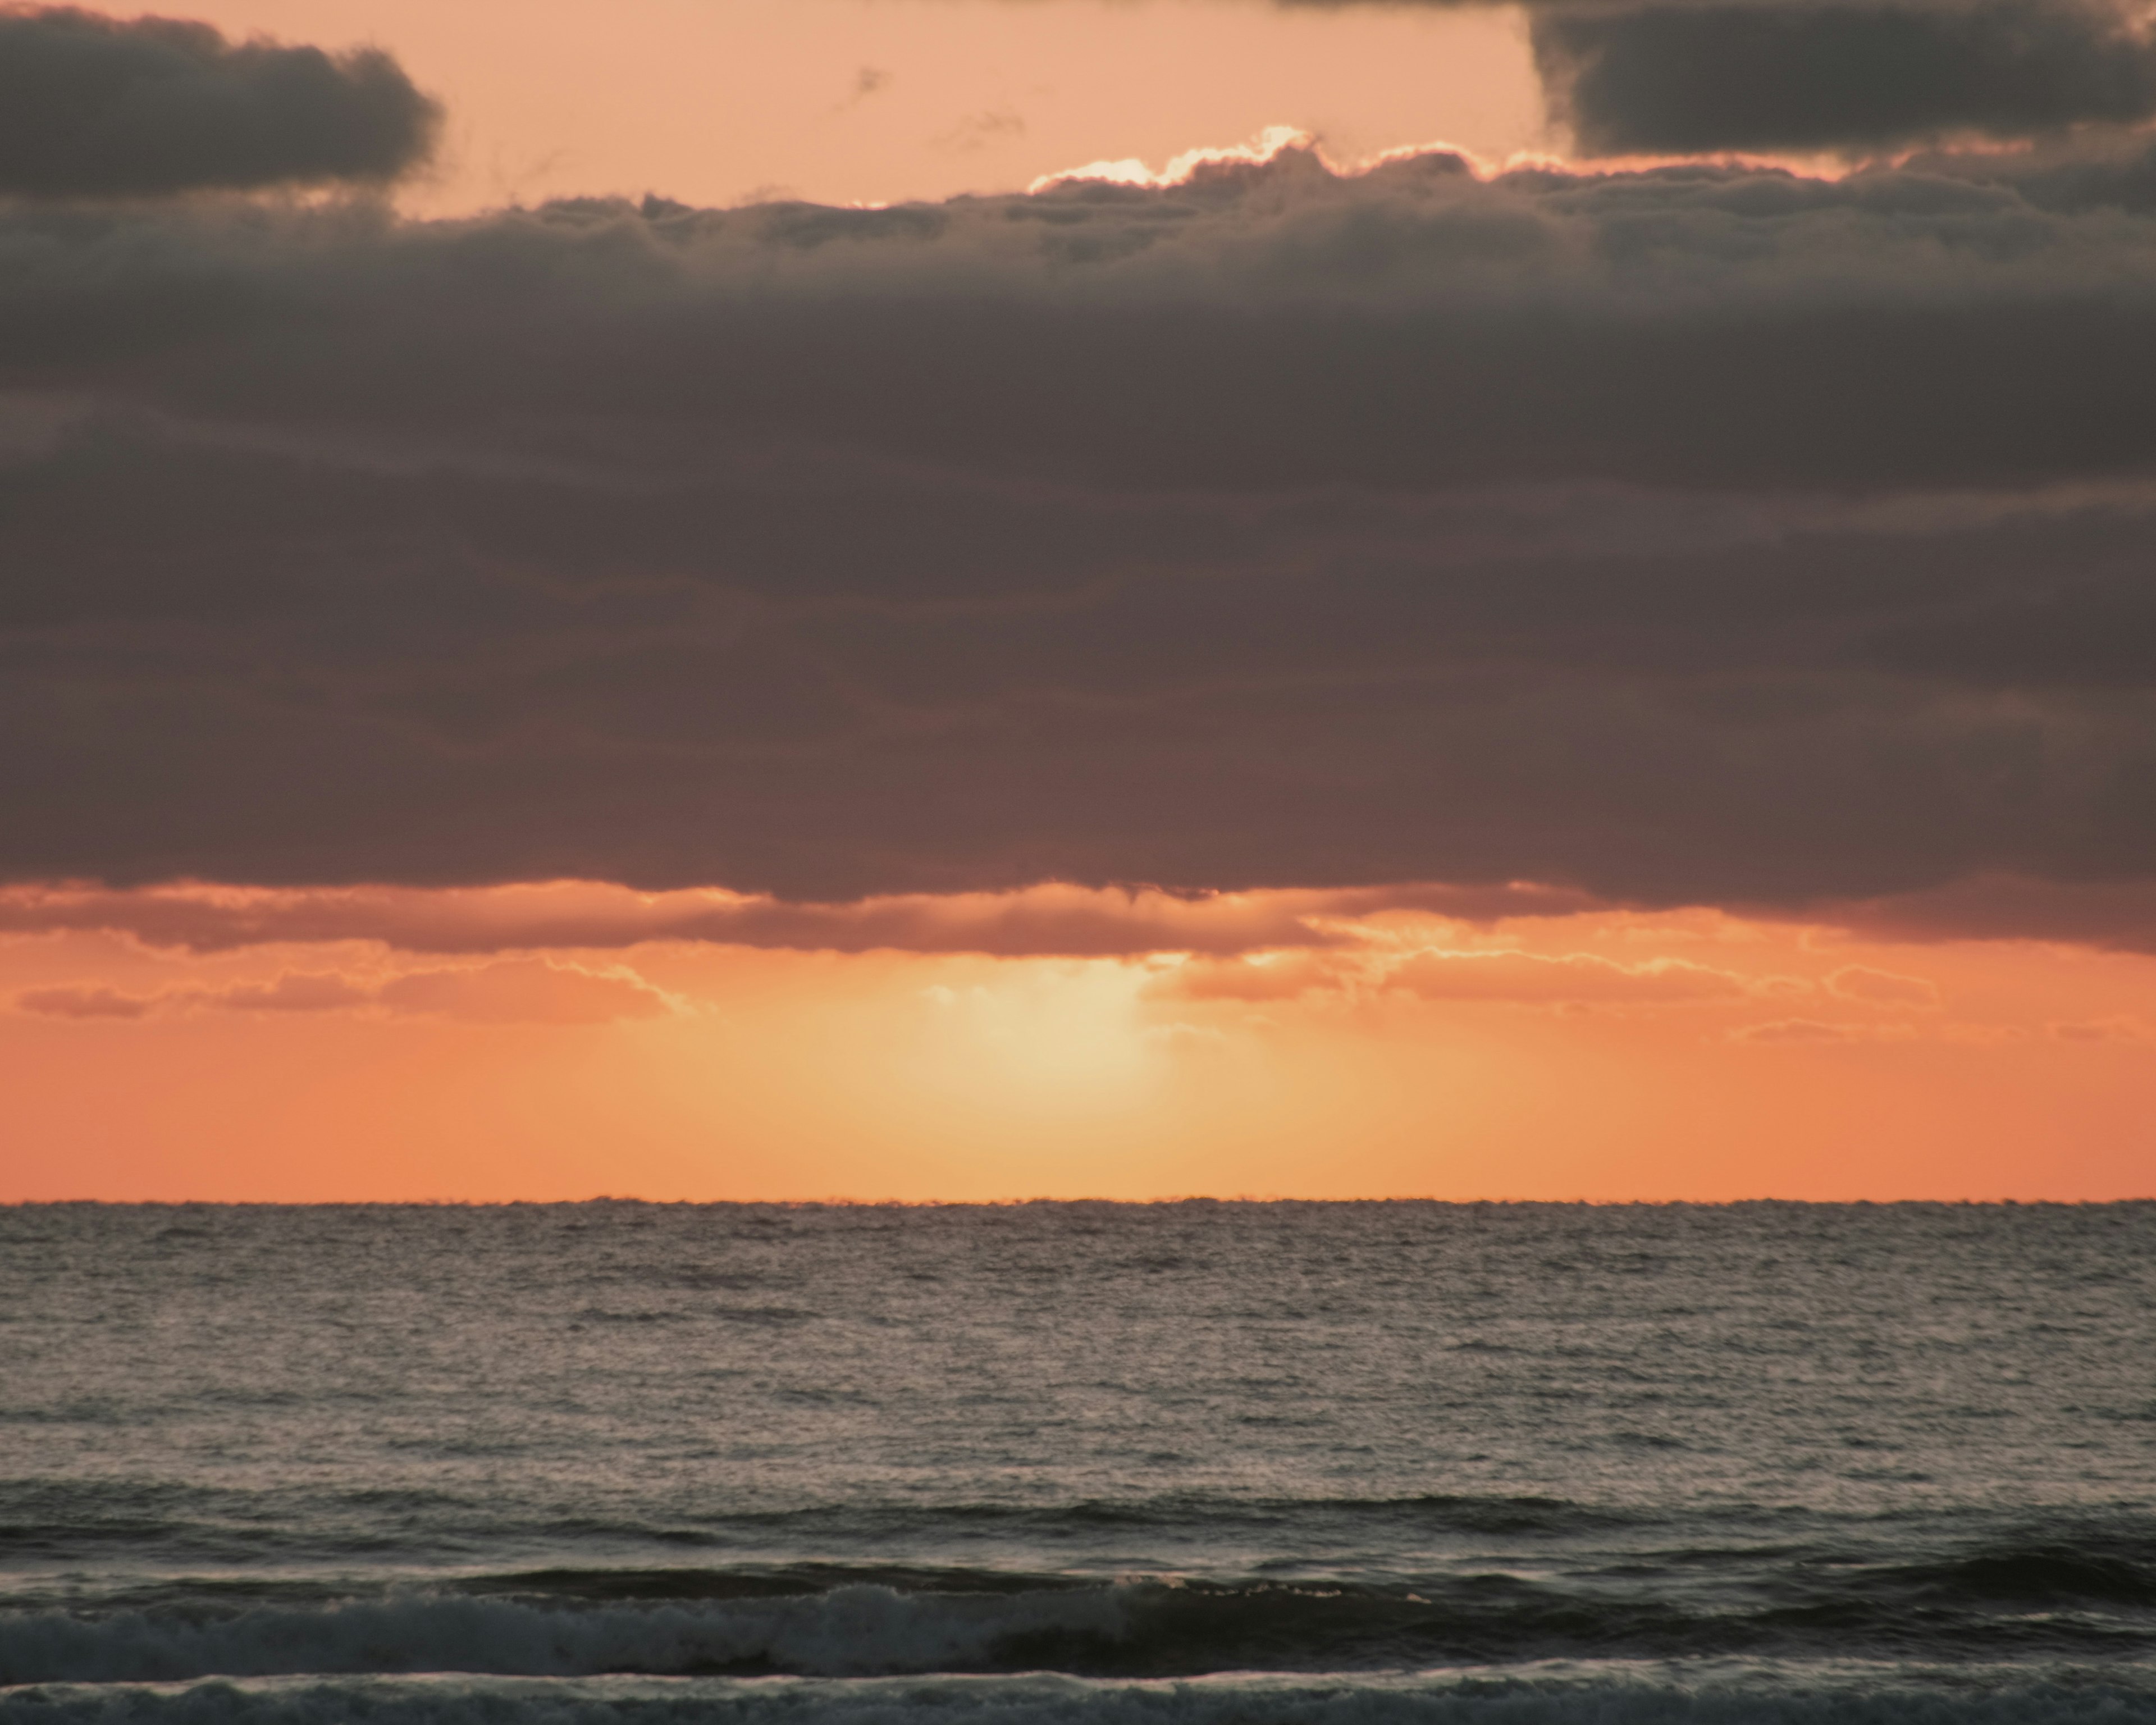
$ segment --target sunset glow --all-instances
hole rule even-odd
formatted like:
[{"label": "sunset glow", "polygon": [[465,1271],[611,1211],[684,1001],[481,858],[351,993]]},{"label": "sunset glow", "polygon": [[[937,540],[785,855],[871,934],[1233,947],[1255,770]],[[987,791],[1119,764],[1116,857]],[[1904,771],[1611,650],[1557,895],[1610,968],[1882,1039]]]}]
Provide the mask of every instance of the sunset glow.
[{"label": "sunset glow", "polygon": [[0,1199],[1356,1197],[2113,1199],[2156,1191],[2156,689],[2147,656],[2156,431],[2142,378],[2156,346],[2156,41],[2136,14],[2064,1],[1324,6],[1224,0],[630,0],[606,12],[377,0],[206,0],[178,21],[25,6],[0,14],[0,445],[8,691],[0,709],[0,1077],[11,1100]]},{"label": "sunset glow", "polygon": [[[508,1199],[629,1193],[665,1198],[1165,1196],[1192,1194],[1567,1198],[2112,1197],[2136,1191],[2156,1150],[2156,957],[2035,940],[1887,940],[1821,923],[1750,919],[1707,910],[1450,916],[1414,906],[1471,896],[1432,890],[1188,901],[1068,889],[816,910],[705,893],[639,894],[564,884],[464,893],[247,893],[193,888],[113,895],[19,894],[0,903],[0,919],[63,925],[0,948],[13,1117],[65,1153],[11,1166],[6,1196]],[[760,918],[752,945],[665,937],[690,918]],[[580,922],[582,942],[533,943]]]}]

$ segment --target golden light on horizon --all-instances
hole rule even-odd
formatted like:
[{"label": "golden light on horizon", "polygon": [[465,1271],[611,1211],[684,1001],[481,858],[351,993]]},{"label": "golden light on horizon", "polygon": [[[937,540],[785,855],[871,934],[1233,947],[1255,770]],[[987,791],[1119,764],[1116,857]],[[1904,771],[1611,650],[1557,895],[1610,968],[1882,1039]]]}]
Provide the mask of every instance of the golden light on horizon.
[{"label": "golden light on horizon", "polygon": [[[367,912],[434,941],[516,939],[519,916],[624,929],[624,947],[434,954],[350,937],[191,951],[84,931],[0,941],[0,1052],[19,1123],[70,1146],[67,1158],[7,1168],[0,1197],[584,1195],[901,1198],[1183,1194],[1669,1197],[2121,1194],[2144,1183],[2156,1102],[2156,957],[2025,942],[1887,942],[1721,913],[1575,912],[1474,924],[1410,911],[1295,922],[1260,893],[1192,909],[1266,937],[1302,926],[1314,944],[1209,955],[1173,950],[1090,958],[871,949],[852,954],[635,938],[603,897],[514,891],[499,899],[378,900]],[[749,900],[621,901],[625,916],[768,915]],[[1029,901],[1019,895],[966,913],[1007,934]],[[1059,930],[1091,901],[1067,892],[1041,901]],[[178,927],[170,894],[140,901],[151,927]],[[260,916],[265,902],[208,894],[203,906]],[[1100,912],[1155,916],[1143,902],[1107,896]],[[228,1101],[244,1070],[250,1106],[237,1122]],[[328,914],[287,898],[293,918]],[[120,1060],[127,1084],[97,1082]]]}]

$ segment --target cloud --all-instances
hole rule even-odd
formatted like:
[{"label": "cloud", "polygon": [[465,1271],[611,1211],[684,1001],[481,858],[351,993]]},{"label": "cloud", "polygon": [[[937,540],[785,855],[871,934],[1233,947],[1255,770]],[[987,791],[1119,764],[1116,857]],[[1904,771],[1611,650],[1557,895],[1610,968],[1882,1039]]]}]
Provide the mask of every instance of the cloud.
[{"label": "cloud", "polygon": [[1841,999],[1882,1004],[1932,1006],[1938,1004],[1942,993],[1938,985],[1928,979],[1895,973],[1860,965],[1850,965],[1831,973],[1825,980],[1828,992]]},{"label": "cloud", "polygon": [[1741,999],[1758,993],[1781,992],[1787,978],[1753,979],[1686,961],[1661,957],[1627,963],[1584,952],[1545,954],[1518,949],[1410,948],[1404,952],[1366,947],[1346,952],[1269,952],[1238,959],[1193,960],[1163,973],[1151,988],[1155,995],[1192,1000],[1281,1001],[1313,993],[1394,989],[1426,1000],[1499,1003],[1537,1006],[1648,1006]]},{"label": "cloud", "polygon": [[1863,937],[1898,942],[2015,939],[2094,946],[2141,952],[2156,952],[2156,883],[2147,880],[2046,880],[2015,874],[1984,872],[1932,888],[1859,901],[1823,904],[1815,909],[1818,920]]},{"label": "cloud", "polygon": [[1741,1027],[1728,1033],[1726,1040],[1738,1045],[1813,1046],[1840,1045],[1878,1042],[1901,1042],[1912,1040],[1917,1033],[1909,1025],[1896,1023],[1871,1023],[1790,1018]]},{"label": "cloud", "polygon": [[1024,135],[1027,129],[1024,117],[1009,108],[983,110],[963,118],[948,131],[930,140],[933,146],[962,153],[975,152],[992,144],[1000,143]]},{"label": "cloud", "polygon": [[[404,222],[378,208],[12,208],[0,223],[0,878],[139,886],[189,878],[317,891],[461,888],[572,876],[660,893],[720,886],[742,900],[604,912],[603,937],[1093,952],[1317,943],[1204,895],[1542,881],[1585,904],[1910,907],[1980,876],[2076,886],[2143,927],[2156,835],[2156,674],[2136,644],[2156,623],[2156,169],[2141,146],[2015,157],[1944,154],[1828,179],[1741,167],[1484,174],[1443,153],[1337,172],[1307,148],[1203,164],[1168,186],[1094,184],[873,210],[578,202],[454,222]],[[126,908],[211,943],[338,910],[335,897]],[[1131,904],[1009,896],[1055,882],[1171,889]],[[428,938],[410,908],[370,900],[351,937]],[[2087,938],[2131,932],[2089,908]]]},{"label": "cloud", "polygon": [[1973,0],[1969,4],[1881,3],[1683,3],[1617,7],[1548,6],[1532,12],[1532,43],[1548,100],[1590,155],[1691,154],[1725,151],[1866,151],[1959,134],[2022,138],[2091,122],[2132,124],[2156,113],[2156,46],[2139,18],[2086,0]]},{"label": "cloud", "polygon": [[511,959],[468,968],[445,968],[409,973],[381,986],[373,998],[393,1012],[438,1016],[472,1023],[534,1023],[583,1024],[666,1016],[672,1009],[665,996],[633,974],[596,973],[543,959]]},{"label": "cloud", "polygon": [[883,949],[1017,957],[1128,957],[1168,950],[1214,954],[1353,944],[1348,920],[1400,911],[1485,922],[1510,916],[1560,916],[1594,907],[1584,895],[1515,883],[1481,888],[1412,885],[1317,891],[1196,895],[1049,885],[998,894],[909,895],[834,904],[798,903],[708,889],[648,893],[602,883],[561,881],[459,890],[374,887],[285,890],[187,885],[118,891],[82,886],[0,887],[0,933],[29,934],[94,931],[126,934],[151,947],[205,953],[271,945],[368,941],[408,952],[473,954],[545,948],[613,949],[653,942],[692,942],[767,948],[857,952]]},{"label": "cloud", "polygon": [[182,997],[200,1005],[230,1011],[281,1013],[341,1010],[371,1004],[381,999],[377,990],[336,973],[285,973],[269,983],[238,985],[215,991],[188,991]]},{"label": "cloud", "polygon": [[1165,973],[1151,984],[1148,991],[1155,995],[1198,1001],[1270,1001],[1291,999],[1308,993],[1334,991],[1373,979],[1379,972],[1369,963],[1342,964],[1306,952],[1269,952],[1243,958],[1191,961]]},{"label": "cloud", "polygon": [[153,198],[201,189],[391,181],[415,167],[430,154],[441,115],[388,54],[373,48],[337,54],[255,39],[233,44],[209,24],[151,17],[125,21],[69,7],[0,10],[0,194],[36,198]]},{"label": "cloud", "polygon": [[1610,177],[1526,172],[1479,180],[1455,156],[1423,155],[1346,177],[1292,147],[1262,163],[1220,162],[1166,188],[1064,182],[1040,193],[861,210],[785,205],[717,213],[591,200],[466,222],[386,224],[341,213],[131,213],[59,228],[32,210],[0,233],[18,264],[0,295],[0,363],[49,388],[99,386],[174,409],[271,425],[408,434],[438,448],[493,434],[511,404],[581,426],[593,485],[648,504],[721,456],[737,479],[788,459],[805,486],[813,451],[854,452],[857,477],[1111,486],[1137,504],[1193,486],[1257,501],[1284,487],[1436,488],[1584,480],[1776,488],[2023,485],[2148,460],[2156,439],[2113,363],[2149,341],[2143,226],[2040,207],[2003,167],[1823,180],[1738,168]]},{"label": "cloud", "polygon": [[72,1019],[105,1019],[130,1020],[146,1017],[158,1004],[156,999],[130,995],[108,988],[63,987],[35,988],[19,993],[14,999],[18,1009],[34,1014]]},{"label": "cloud", "polygon": [[1589,953],[1546,955],[1516,950],[1468,951],[1427,950],[1389,968],[1384,984],[1430,1000],[1504,1001],[1527,1004],[1668,1004],[1741,998],[1749,991],[1744,979],[1732,973],[1681,960],[1661,957],[1628,965]]},{"label": "cloud", "polygon": [[856,70],[846,98],[837,105],[834,112],[844,112],[850,110],[889,87],[892,80],[892,74],[885,69],[865,64]]},{"label": "cloud", "polygon": [[616,968],[602,971],[546,959],[518,957],[480,965],[415,970],[388,978],[352,978],[336,973],[287,972],[266,983],[172,988],[133,996],[106,988],[61,987],[26,990],[14,998],[18,1010],[45,1016],[140,1019],[161,1013],[220,1012],[280,1014],[373,1010],[397,1016],[434,1017],[473,1024],[593,1024],[668,1015],[677,1009],[670,998],[631,972]]},{"label": "cloud", "polygon": [[2156,1041],[2156,1029],[2132,1015],[2123,1014],[2094,1019],[2051,1023],[2046,1029],[2054,1040],[2084,1045],[2145,1045]]}]

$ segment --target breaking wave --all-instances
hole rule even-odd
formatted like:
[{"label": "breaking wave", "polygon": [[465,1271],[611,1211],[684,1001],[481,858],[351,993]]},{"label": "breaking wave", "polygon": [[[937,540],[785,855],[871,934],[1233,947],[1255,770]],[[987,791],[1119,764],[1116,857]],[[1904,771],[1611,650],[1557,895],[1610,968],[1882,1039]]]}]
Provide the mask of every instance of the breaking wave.
[{"label": "breaking wave", "polygon": [[0,1721],[8,1725],[916,1725],[926,1717],[942,1725],[2144,1725],[2156,1715],[2156,1693],[2130,1673],[2112,1681],[2084,1673],[1987,1686],[1845,1671],[1820,1675],[1791,1672],[1725,1683],[1657,1681],[1633,1672],[1568,1680],[1229,1681],[1110,1684],[1070,1677],[886,1679],[852,1681],[584,1680],[543,1683],[374,1678],[342,1684],[201,1684],[177,1691],[127,1686],[0,1692]]},{"label": "breaking wave", "polygon": [[499,1599],[434,1597],[396,1599],[311,1610],[259,1609],[203,1623],[130,1611],[98,1620],[51,1611],[0,1619],[0,1683],[166,1681],[217,1675],[448,1671],[531,1676],[765,1671],[834,1675],[973,1669],[997,1662],[998,1650],[1036,1638],[1112,1639],[1126,1630],[1122,1604],[1111,1589],[1003,1598],[908,1595],[884,1586],[857,1584],[815,1596],[569,1609]]},{"label": "breaking wave", "polygon": [[440,1672],[560,1677],[608,1674],[836,1676],[1050,1671],[1096,1677],[1185,1677],[1228,1671],[1399,1671],[1564,1659],[1812,1658],[1880,1655],[1973,1661],[2005,1656],[2121,1659],[2156,1654],[2156,1589],[2148,1568],[2115,1554],[2003,1551],[1920,1566],[1796,1566],[1763,1584],[1727,1576],[1710,1590],[1666,1584],[1597,1589],[1591,1574],[1568,1586],[1496,1573],[1377,1585],[1327,1581],[1127,1581],[1112,1584],[975,1572],[840,1572],[814,1565],[784,1572],[552,1570],[341,1600],[286,1598],[235,1606],[229,1593],[179,1594],[130,1609],[0,1613],[0,1683],[187,1681],[215,1676]]}]

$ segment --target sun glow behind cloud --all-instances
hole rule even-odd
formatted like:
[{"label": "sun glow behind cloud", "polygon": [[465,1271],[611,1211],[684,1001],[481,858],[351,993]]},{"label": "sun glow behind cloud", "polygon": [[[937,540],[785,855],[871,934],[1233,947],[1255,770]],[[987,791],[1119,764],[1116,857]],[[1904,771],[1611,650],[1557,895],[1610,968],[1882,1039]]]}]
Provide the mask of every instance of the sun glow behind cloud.
[{"label": "sun glow behind cloud", "polygon": [[1005,967],[995,978],[960,988],[937,983],[922,991],[934,1009],[935,1028],[929,1037],[940,1072],[930,1083],[969,1097],[998,1089],[1028,1099],[1028,1105],[1065,1109],[1122,1100],[1142,1085],[1150,1066],[1147,1029],[1140,1008],[1147,973],[1127,963],[1099,961],[1066,965],[1042,963]]},{"label": "sun glow behind cloud", "polygon": [[[68,1153],[0,1170],[0,1197],[857,1197],[1162,1196],[1188,1192],[1552,1197],[2107,1196],[2143,1188],[2156,1104],[2156,957],[2039,942],[1887,938],[1714,911],[1584,908],[1558,894],[1399,889],[1391,896],[1251,894],[1209,902],[1049,889],[892,922],[850,954],[821,947],[841,906],[761,927],[766,947],[680,937],[684,905],[757,906],[741,895],[646,895],[572,884],[459,895],[180,891],[45,896],[45,931],[23,929],[25,892],[9,896],[18,932],[0,942],[0,1063],[16,1127],[68,1146]],[[175,901],[285,914],[243,938],[176,940]],[[1111,955],[1058,957],[1024,937],[1097,941],[1118,914],[1146,932]],[[574,927],[608,944],[532,946],[534,931]],[[653,939],[620,917],[642,905]],[[303,922],[341,901],[344,921]],[[1028,922],[1029,896],[1059,914]]]},{"label": "sun glow behind cloud", "polygon": [[[1559,166],[1560,158],[1537,151],[1517,150],[1495,159],[1458,142],[1438,138],[1393,146],[1361,156],[1339,157],[1321,137],[1299,126],[1275,123],[1259,129],[1248,141],[1237,145],[1192,147],[1175,153],[1157,171],[1137,157],[1099,161],[1038,176],[1025,189],[1033,195],[1070,183],[1091,182],[1158,190],[1184,186],[1209,172],[1267,165],[1290,151],[1302,153],[1336,177],[1350,178],[1423,157],[1453,157],[1481,177],[1507,170]],[[1654,164],[1627,163],[1627,169]]]},{"label": "sun glow behind cloud", "polygon": [[1137,157],[1096,161],[1086,165],[1040,176],[1029,183],[1027,191],[1034,194],[1060,183],[1075,181],[1095,181],[1136,187],[1166,187],[1183,184],[1204,167],[1268,163],[1286,148],[1314,148],[1317,141],[1307,132],[1290,125],[1270,125],[1261,129],[1250,141],[1238,146],[1191,148],[1175,155],[1157,172]]}]

